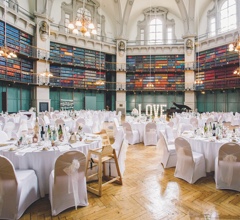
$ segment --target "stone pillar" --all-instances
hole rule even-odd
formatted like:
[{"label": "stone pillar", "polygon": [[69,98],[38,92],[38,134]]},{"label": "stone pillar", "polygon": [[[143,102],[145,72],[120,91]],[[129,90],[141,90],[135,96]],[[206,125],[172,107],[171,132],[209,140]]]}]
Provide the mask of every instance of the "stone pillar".
[{"label": "stone pillar", "polygon": [[32,100],[33,106],[37,108],[36,109],[37,113],[42,110],[45,110],[50,111],[50,97],[49,80],[49,76],[45,75],[45,76],[42,74],[47,72],[50,73],[50,66],[48,60],[49,60],[50,42],[50,24],[51,20],[48,19],[49,15],[48,17],[47,11],[40,7],[48,7],[45,5],[37,4],[37,12],[35,12],[36,32],[35,36],[34,37],[34,45],[37,49],[36,50],[36,56],[40,59],[35,62],[34,69],[35,74],[36,72],[35,83],[39,85],[37,86],[33,89],[33,102]]},{"label": "stone pillar", "polygon": [[195,110],[196,106],[196,95],[194,91],[195,71],[195,62],[196,58],[195,51],[195,40],[194,36],[187,36],[184,38],[185,42],[185,99],[184,104]]},{"label": "stone pillar", "polygon": [[126,113],[126,40],[120,39],[116,41],[118,42],[117,43],[116,63],[117,63],[116,68],[116,108],[117,112],[120,111],[125,115]]}]

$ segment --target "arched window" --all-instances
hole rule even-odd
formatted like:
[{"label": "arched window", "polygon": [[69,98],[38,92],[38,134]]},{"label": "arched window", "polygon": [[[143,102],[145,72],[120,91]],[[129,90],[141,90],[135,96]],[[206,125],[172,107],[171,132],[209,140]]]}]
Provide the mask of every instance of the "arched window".
[{"label": "arched window", "polygon": [[226,32],[231,30],[236,29],[237,25],[236,8],[236,1],[234,0],[226,0],[222,5],[220,11],[220,31],[221,33]]},{"label": "arched window", "polygon": [[[61,32],[69,33],[100,40],[104,41],[106,36],[105,29],[105,16],[101,14],[99,14],[98,10],[100,7],[99,3],[95,0],[87,0],[84,8],[82,1],[78,0],[76,3],[75,7],[73,8],[71,3],[67,4],[63,2],[61,6],[62,9],[61,14],[61,18],[59,30]],[[86,28],[84,28],[80,25],[83,23],[83,19],[84,18],[88,21],[84,23]]]},{"label": "arched window", "polygon": [[162,22],[160,19],[152,19],[149,25],[149,44],[155,44],[162,43],[162,28],[163,30],[162,25],[163,27]]},{"label": "arched window", "polygon": [[216,17],[215,19],[214,17],[210,19],[209,35],[211,37],[215,36],[216,34]]},{"label": "arched window", "polygon": [[168,11],[166,8],[160,7],[150,7],[152,8],[148,8],[143,11],[144,16],[144,20],[142,21],[138,21],[137,34],[136,42],[141,45],[146,44],[160,44],[171,43],[176,39],[175,32],[175,23],[174,19],[169,20],[167,17]]}]

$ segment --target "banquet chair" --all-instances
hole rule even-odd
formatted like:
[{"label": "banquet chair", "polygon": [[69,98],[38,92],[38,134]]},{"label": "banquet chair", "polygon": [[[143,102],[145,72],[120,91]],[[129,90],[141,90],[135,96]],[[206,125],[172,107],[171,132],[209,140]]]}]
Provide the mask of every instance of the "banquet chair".
[{"label": "banquet chair", "polygon": [[104,129],[103,129],[99,132],[94,134],[100,135],[100,136],[102,140],[102,146],[109,145],[110,144],[110,140],[106,130]]},{"label": "banquet chair", "polygon": [[41,126],[45,127],[45,123],[42,117],[38,117],[39,126]]},{"label": "banquet chair", "polygon": [[3,131],[7,133],[8,136],[11,136],[11,132],[14,130],[15,124],[14,122],[9,121],[7,122],[6,123],[4,127]]},{"label": "banquet chair", "polygon": [[93,132],[91,127],[87,125],[83,125],[82,130],[82,132],[87,133],[88,133],[92,134]]},{"label": "banquet chair", "polygon": [[165,138],[164,134],[160,131],[159,135],[159,139],[157,143],[157,147],[158,147],[163,149],[163,153],[162,157],[161,162],[164,168],[168,168],[177,166],[176,165],[177,157],[175,146],[174,144],[167,144],[166,138]]},{"label": "banquet chair", "polygon": [[210,117],[206,120],[206,124],[209,124],[210,122],[213,123],[214,121],[215,120],[211,117]]},{"label": "banquet chair", "polygon": [[134,145],[132,144],[140,143],[140,136],[138,130],[133,129],[130,124],[131,123],[125,122],[121,124],[123,125],[122,126],[126,135],[126,138],[129,144]]},{"label": "banquet chair", "polygon": [[56,119],[55,122],[55,126],[58,128],[61,124],[62,128],[65,123],[63,119]]},{"label": "banquet chair", "polygon": [[240,170],[240,145],[236,143],[230,142],[231,143],[226,143],[221,146],[218,152],[218,155],[215,160],[215,176],[216,188],[219,189],[229,189],[233,190],[240,191],[240,180],[239,176]]},{"label": "banquet chair", "polygon": [[173,128],[167,125],[165,128],[165,131],[167,144],[174,144],[175,138],[175,136],[173,132]]},{"label": "banquet chair", "polygon": [[[125,135],[123,129],[119,129],[116,134],[114,142],[112,145],[113,149],[115,149],[119,167],[121,175],[123,176],[125,169],[125,164],[126,154],[128,146],[127,140],[125,139]],[[105,163],[105,169],[106,175],[111,176],[117,176],[117,172],[116,167],[114,160],[115,159],[111,159],[110,161]]]},{"label": "banquet chair", "polygon": [[185,124],[181,123],[179,127],[179,135],[177,136],[179,136],[184,133],[191,131],[193,131],[194,130],[192,125],[190,124]]},{"label": "banquet chair", "polygon": [[[102,188],[108,184],[114,182],[118,183],[118,184],[122,185],[122,179],[119,167],[115,149],[114,150],[110,144],[97,149],[89,149],[87,159],[87,163],[85,173],[87,182],[91,180],[92,178],[97,176],[98,178],[97,183],[97,187],[90,184],[87,185],[87,190],[99,196],[103,195],[102,194]],[[106,175],[105,168],[105,163],[113,158],[116,166],[117,173],[117,177],[111,177]],[[98,168],[96,173],[91,173],[89,176],[88,172],[90,168],[91,169],[97,166],[97,168]]]},{"label": "banquet chair", "polygon": [[78,125],[81,125],[82,126],[86,124],[86,122],[84,118],[78,118],[76,121],[77,126]]},{"label": "banquet chair", "polygon": [[46,125],[50,125],[51,124],[50,119],[47,115],[44,115],[43,117],[45,124]]},{"label": "banquet chair", "polygon": [[158,137],[157,132],[157,128],[156,123],[152,122],[149,122],[145,125],[143,138],[144,144],[145,146],[152,145],[156,145],[157,143]]},{"label": "banquet chair", "polygon": [[190,124],[192,125],[194,129],[198,128],[198,119],[194,117],[193,116],[190,120]]},{"label": "banquet chair", "polygon": [[6,158],[7,157],[0,156],[0,186],[1,184],[0,191],[0,219],[19,219],[23,214],[28,207],[34,202],[39,199],[39,195],[38,182],[37,177],[34,170],[15,170],[15,169],[11,161]]},{"label": "banquet chair", "polygon": [[2,131],[2,128],[3,130],[6,120],[3,116],[0,116],[0,123],[1,127],[0,125]]},{"label": "banquet chair", "polygon": [[178,178],[180,178],[186,181],[191,184],[195,183],[196,181],[202,177],[205,177],[206,175],[205,162],[204,155],[200,153],[194,152],[191,149],[190,143],[185,139],[181,137],[177,137],[175,141],[175,146],[177,154],[177,161],[174,176]]},{"label": "banquet chair", "polygon": [[9,141],[9,137],[6,132],[2,131],[0,131],[0,143],[3,143],[7,141],[8,139]]},{"label": "banquet chair", "polygon": [[71,207],[75,207],[76,210],[78,206],[88,206],[88,200],[87,193],[85,172],[86,162],[86,158],[83,153],[76,150],[72,151],[68,151],[58,157],[56,160],[54,168],[49,177],[49,196],[51,207],[51,212],[53,216],[57,215],[61,212]]},{"label": "banquet chair", "polygon": [[166,124],[172,128],[174,127],[174,122],[172,121],[170,122],[169,122]]}]

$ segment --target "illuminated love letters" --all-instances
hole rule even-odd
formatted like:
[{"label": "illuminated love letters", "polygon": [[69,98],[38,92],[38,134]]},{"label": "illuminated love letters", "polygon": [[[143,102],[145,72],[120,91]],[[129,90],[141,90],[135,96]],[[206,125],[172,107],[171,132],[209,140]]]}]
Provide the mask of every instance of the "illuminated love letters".
[{"label": "illuminated love letters", "polygon": [[[146,107],[146,116],[151,116],[153,115],[152,113],[154,112],[154,116],[157,117],[158,117],[159,107],[160,105],[160,117],[165,115],[163,113],[164,111],[164,107],[168,107],[167,106],[166,104],[160,104],[162,105],[157,104],[156,106],[156,104],[150,105],[152,104],[147,104]],[[141,104],[138,104],[138,109],[139,109],[138,111],[140,117],[141,115]],[[152,111],[153,109],[153,112]]]}]

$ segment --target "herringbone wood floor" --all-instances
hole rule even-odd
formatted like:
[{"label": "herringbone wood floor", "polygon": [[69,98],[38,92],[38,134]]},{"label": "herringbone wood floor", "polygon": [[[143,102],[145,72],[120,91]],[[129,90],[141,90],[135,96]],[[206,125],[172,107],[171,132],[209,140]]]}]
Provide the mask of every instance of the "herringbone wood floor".
[{"label": "herringbone wood floor", "polygon": [[89,205],[86,207],[80,207],[76,210],[71,208],[54,217],[51,216],[49,199],[47,197],[39,200],[27,209],[21,220],[30,220],[69,219],[86,219],[90,220],[99,219],[108,220],[115,219],[138,219],[142,220],[151,219],[192,219],[240,219],[240,193],[234,191],[224,190],[216,190],[213,174],[209,174],[206,178],[202,178],[192,185],[180,179],[174,177],[174,168],[164,169],[159,161],[161,154],[160,150],[153,146],[144,147],[142,143],[137,145],[129,145],[127,153],[126,166],[122,186],[113,183],[106,186],[103,191],[103,197],[98,197],[88,192]]}]

